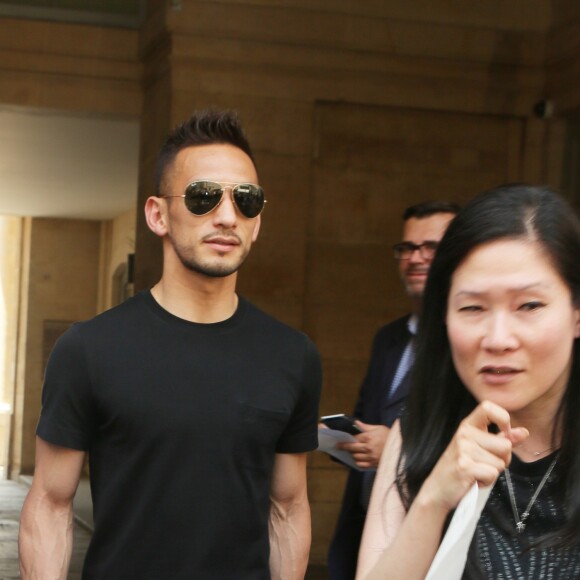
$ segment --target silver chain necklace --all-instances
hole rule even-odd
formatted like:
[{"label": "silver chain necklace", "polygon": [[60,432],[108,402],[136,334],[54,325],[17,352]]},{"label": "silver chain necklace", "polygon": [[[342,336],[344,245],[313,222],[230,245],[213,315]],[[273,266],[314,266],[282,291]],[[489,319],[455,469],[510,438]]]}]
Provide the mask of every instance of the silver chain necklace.
[{"label": "silver chain necklace", "polygon": [[509,468],[506,468],[505,473],[508,491],[511,505],[516,525],[517,532],[520,533],[524,531],[526,527],[526,521],[529,516],[530,511],[543,487],[546,483],[556,464],[559,455],[556,455],[535,491],[520,518],[515,499],[515,494],[510,475]]},{"label": "silver chain necklace", "polygon": [[543,454],[547,452],[552,451],[556,448],[554,447],[550,447],[540,451],[532,451],[527,449],[527,448],[520,444],[516,448],[521,449],[527,453],[536,457],[538,457]]}]

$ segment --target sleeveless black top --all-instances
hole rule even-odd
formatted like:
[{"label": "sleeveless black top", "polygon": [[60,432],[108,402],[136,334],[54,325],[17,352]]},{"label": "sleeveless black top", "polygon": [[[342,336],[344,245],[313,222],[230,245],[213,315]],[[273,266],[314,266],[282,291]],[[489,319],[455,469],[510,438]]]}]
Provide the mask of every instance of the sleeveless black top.
[{"label": "sleeveless black top", "polygon": [[[474,540],[477,544],[482,577],[497,580],[548,580],[552,579],[565,580],[580,579],[580,544],[567,549],[545,548],[529,548],[530,544],[542,536],[561,527],[565,520],[564,505],[554,497],[553,489],[554,473],[549,477],[530,510],[525,529],[521,534],[517,532],[505,474],[503,472],[495,485],[478,524]],[[513,454],[510,472],[518,512],[520,516],[525,510],[531,498],[555,458],[556,452],[533,463],[522,462]]]}]

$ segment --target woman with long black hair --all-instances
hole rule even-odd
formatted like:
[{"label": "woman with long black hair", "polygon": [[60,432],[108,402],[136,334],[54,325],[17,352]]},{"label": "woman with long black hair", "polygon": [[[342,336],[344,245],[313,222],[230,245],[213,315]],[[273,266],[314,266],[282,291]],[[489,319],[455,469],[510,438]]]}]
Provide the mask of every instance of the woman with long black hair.
[{"label": "woman with long black hair", "polygon": [[476,527],[463,578],[510,579],[580,578],[580,305],[580,222],[567,202],[548,189],[514,183],[480,194],[459,213],[447,230],[432,264],[423,303],[412,389],[399,429],[394,428],[384,451],[372,495],[359,556],[357,579],[420,579],[426,576],[455,507],[474,484],[494,486]]}]

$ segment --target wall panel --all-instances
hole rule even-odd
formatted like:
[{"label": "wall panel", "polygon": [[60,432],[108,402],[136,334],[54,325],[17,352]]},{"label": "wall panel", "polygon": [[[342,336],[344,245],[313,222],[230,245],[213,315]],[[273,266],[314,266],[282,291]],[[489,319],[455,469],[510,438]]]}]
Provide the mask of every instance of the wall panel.
[{"label": "wall panel", "polygon": [[[304,300],[304,330],[317,341],[326,371],[321,413],[351,412],[366,368],[372,337],[379,326],[409,311],[410,305],[403,291],[390,247],[400,239],[402,211],[409,205],[428,199],[445,199],[463,203],[479,191],[520,177],[520,154],[524,144],[525,122],[508,117],[318,102],[315,113],[316,125],[308,232],[306,286]],[[336,487],[344,476],[344,469],[319,454],[311,462],[312,480],[323,482],[334,481],[325,494],[318,486],[313,499],[313,519],[335,519],[339,504]],[[314,526],[313,561],[324,561],[332,527],[327,521]],[[328,473],[334,471],[339,479],[335,481]]]}]

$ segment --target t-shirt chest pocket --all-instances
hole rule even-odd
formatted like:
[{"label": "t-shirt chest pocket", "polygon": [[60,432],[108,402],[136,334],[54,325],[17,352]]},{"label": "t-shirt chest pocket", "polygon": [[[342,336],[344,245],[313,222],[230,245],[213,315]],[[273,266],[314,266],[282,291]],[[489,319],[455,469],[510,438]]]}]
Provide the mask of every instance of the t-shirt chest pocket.
[{"label": "t-shirt chest pocket", "polygon": [[253,469],[270,471],[272,465],[277,443],[289,420],[289,413],[271,410],[258,407],[242,402],[239,406],[239,418],[235,436],[235,453],[236,461],[242,465]]}]

